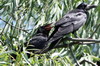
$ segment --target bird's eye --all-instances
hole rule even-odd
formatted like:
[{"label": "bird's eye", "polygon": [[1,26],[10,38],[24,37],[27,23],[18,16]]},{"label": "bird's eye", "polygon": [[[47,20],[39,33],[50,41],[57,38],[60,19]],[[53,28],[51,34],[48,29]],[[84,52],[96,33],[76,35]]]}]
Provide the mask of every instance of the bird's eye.
[{"label": "bird's eye", "polygon": [[66,18],[69,18],[69,16],[66,16]]},{"label": "bird's eye", "polygon": [[77,15],[76,13],[76,16],[80,16],[81,14],[82,13],[78,13]]}]

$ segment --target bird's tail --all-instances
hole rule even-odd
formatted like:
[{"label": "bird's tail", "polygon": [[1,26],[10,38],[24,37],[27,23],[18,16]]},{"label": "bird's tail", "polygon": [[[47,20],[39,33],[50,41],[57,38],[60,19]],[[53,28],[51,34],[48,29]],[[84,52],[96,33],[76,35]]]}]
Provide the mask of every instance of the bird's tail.
[{"label": "bird's tail", "polygon": [[50,42],[50,44],[48,48],[48,50],[49,50],[53,49],[57,44],[58,46],[59,41],[60,43],[61,38],[58,39],[54,41]]},{"label": "bird's tail", "polygon": [[37,54],[42,54],[47,52],[51,50],[57,45],[58,45],[58,44],[60,41],[62,37],[60,37],[55,39],[53,38],[52,38],[48,41],[47,41],[45,45],[46,45],[42,50],[42,51]]}]

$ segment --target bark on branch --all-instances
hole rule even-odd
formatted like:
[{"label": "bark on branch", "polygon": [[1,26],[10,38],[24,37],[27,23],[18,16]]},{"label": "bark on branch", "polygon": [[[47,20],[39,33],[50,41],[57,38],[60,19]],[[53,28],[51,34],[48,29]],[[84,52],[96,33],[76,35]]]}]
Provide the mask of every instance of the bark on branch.
[{"label": "bark on branch", "polygon": [[[82,38],[64,38],[63,41],[69,41],[67,40],[72,41],[74,41],[68,44],[62,44],[64,45],[58,44],[58,45],[54,47],[54,49],[57,48],[64,48],[74,45],[78,44],[81,45],[87,45],[91,44],[100,43],[100,40],[96,39],[92,39]],[[76,42],[75,43],[75,41],[76,41]]]},{"label": "bark on branch", "polygon": [[100,43],[100,40],[99,39],[95,39],[83,38],[64,38],[63,41],[67,40],[72,41],[85,42],[91,42]]}]

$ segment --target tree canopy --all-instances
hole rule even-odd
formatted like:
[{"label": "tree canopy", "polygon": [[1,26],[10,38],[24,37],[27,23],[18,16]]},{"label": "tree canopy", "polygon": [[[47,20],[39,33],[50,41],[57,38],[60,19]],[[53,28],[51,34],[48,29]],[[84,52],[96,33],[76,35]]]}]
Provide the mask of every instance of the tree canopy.
[{"label": "tree canopy", "polygon": [[[92,65],[96,65],[96,61],[100,61],[100,1],[98,0],[85,0],[83,1],[89,4],[93,4],[98,5],[98,7],[89,11],[89,17],[85,25],[76,32],[79,38],[74,37],[71,33],[67,36],[71,38],[69,39],[64,38],[62,41],[62,42],[63,43],[56,47],[52,50],[46,53],[42,54],[34,54],[31,58],[27,58],[27,55],[24,53],[26,52],[25,47],[23,47],[24,51],[22,52],[20,52],[19,48],[24,45],[24,42],[29,41],[29,40],[35,33],[38,27],[43,25],[45,24],[54,23],[60,19],[62,17],[69,11],[73,9],[82,2],[84,2],[81,0],[0,0],[0,65],[6,65],[4,66],[13,65],[22,66],[27,65],[31,66],[35,65],[47,66],[69,66],[82,65],[87,66]],[[15,59],[11,59],[11,53],[13,53],[17,54],[17,58]]]}]

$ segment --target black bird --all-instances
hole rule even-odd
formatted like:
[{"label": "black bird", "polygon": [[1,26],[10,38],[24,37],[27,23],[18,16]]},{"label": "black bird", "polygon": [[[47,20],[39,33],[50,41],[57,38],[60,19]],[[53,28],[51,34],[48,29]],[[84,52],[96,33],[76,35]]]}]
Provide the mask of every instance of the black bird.
[{"label": "black bird", "polygon": [[88,14],[88,10],[89,10],[96,7],[95,5],[89,5],[85,3],[80,3],[82,4],[78,5],[79,6],[75,9],[71,11],[70,11],[63,17],[58,21],[55,23],[55,30],[54,31],[49,38],[47,42],[48,46],[44,48],[41,52],[42,53],[43,53],[52,49],[57,43],[57,41],[59,41],[63,36],[68,34],[71,33],[75,32],[76,31],[83,25],[84,25],[87,19]]},{"label": "black bird", "polygon": [[[24,45],[25,46],[27,51],[29,52],[27,53],[26,53],[29,59],[31,55],[30,52],[34,53],[40,49],[43,49],[45,46],[46,42],[48,38],[49,33],[52,27],[51,28],[51,24],[46,24],[46,25],[39,27],[36,33],[32,38],[32,40],[31,38],[29,42],[25,42]],[[12,59],[16,59],[17,54],[16,56],[16,54],[11,54],[12,58]],[[21,45],[19,49],[21,53],[23,51],[23,47]],[[37,50],[36,51],[36,49],[37,49]]]},{"label": "black bird", "polygon": [[46,42],[48,38],[49,33],[52,27],[51,28],[51,24],[48,24],[40,27],[39,28],[35,36],[34,35],[30,41],[25,43],[26,46],[27,44],[27,48],[26,48],[29,52],[33,52],[34,54],[35,49],[39,50],[37,49],[43,49],[45,46]]}]

